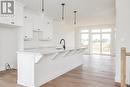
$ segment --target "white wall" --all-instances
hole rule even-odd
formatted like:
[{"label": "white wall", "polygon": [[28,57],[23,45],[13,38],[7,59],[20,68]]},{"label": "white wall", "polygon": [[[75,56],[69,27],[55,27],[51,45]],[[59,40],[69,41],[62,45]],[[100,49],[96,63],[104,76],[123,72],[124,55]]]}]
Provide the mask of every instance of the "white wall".
[{"label": "white wall", "polygon": [[75,31],[73,27],[66,24],[62,22],[55,21],[53,22],[54,32],[54,36],[53,40],[55,45],[58,45],[59,44],[61,39],[65,39],[66,41],[66,48],[74,48],[75,46]]},{"label": "white wall", "polygon": [[0,25],[0,70],[6,69],[5,68],[5,63],[9,63],[11,66],[11,67],[15,68],[16,66],[16,52],[18,49],[18,42],[17,33],[17,29],[13,28],[1,27]]},{"label": "white wall", "polygon": [[[120,82],[120,48],[122,47],[126,47],[128,51],[129,50],[130,52],[130,38],[129,40],[130,34],[130,8],[129,10],[130,6],[130,0],[116,0],[116,13],[117,11],[116,16],[116,25],[117,31],[116,29],[117,34],[116,39],[116,52],[117,56],[115,62],[116,60],[116,76],[115,78],[116,82]],[[127,83],[130,84],[130,65],[128,65],[127,66]],[[130,59],[128,59],[127,61],[127,65],[128,63],[130,64]]]},{"label": "white wall", "polygon": [[80,38],[81,40],[80,35],[80,28],[78,26],[75,30],[75,46],[76,48],[80,47]]}]

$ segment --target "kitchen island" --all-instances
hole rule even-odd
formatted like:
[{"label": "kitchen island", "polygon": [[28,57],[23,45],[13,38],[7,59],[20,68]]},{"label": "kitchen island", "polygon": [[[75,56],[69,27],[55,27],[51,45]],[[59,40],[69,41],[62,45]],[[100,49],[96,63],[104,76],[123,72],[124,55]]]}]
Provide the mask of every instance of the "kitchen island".
[{"label": "kitchen island", "polygon": [[18,67],[17,68],[18,70],[17,75],[18,73],[17,79],[17,83],[24,86],[31,87],[38,87],[60,76],[83,64],[82,57],[83,53],[86,49],[85,48],[73,49],[65,49],[67,50],[52,48],[43,48],[41,49],[34,49],[28,50],[17,52],[17,63]]}]

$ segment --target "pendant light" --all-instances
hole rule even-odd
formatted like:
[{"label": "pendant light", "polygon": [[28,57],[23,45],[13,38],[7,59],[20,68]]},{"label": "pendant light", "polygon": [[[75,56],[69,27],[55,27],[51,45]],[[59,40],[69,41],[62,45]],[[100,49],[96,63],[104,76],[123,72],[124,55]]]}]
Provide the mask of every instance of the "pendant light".
[{"label": "pendant light", "polygon": [[41,17],[44,21],[45,15],[45,6],[44,8],[45,4],[44,0],[41,0]]},{"label": "pendant light", "polygon": [[42,13],[43,13],[45,9],[44,8],[44,0],[42,0],[42,6],[41,10],[42,8]]},{"label": "pendant light", "polygon": [[74,23],[76,26],[77,22],[77,11],[74,11]]},{"label": "pendant light", "polygon": [[60,4],[62,5],[62,20],[64,20],[64,15],[65,7],[65,3]]}]

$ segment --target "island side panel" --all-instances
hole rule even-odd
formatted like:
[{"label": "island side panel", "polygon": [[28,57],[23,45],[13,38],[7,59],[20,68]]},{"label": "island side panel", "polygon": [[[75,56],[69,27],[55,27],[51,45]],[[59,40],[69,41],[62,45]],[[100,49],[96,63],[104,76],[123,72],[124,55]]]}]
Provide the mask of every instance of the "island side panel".
[{"label": "island side panel", "polygon": [[42,85],[62,75],[83,64],[83,60],[82,55],[78,54],[73,54],[69,55],[65,55],[67,56],[60,55],[53,59],[51,55],[45,56],[43,56],[43,57],[40,61],[39,63],[35,64],[35,78],[36,84],[35,86],[37,87]]},{"label": "island side panel", "polygon": [[35,80],[34,75],[34,63],[35,65],[34,61],[35,63],[34,55],[33,54],[23,53],[17,53],[17,63],[18,67],[16,68],[18,69],[17,76],[18,74],[17,79],[17,83],[24,86],[29,87],[35,87],[35,85],[34,78]]}]

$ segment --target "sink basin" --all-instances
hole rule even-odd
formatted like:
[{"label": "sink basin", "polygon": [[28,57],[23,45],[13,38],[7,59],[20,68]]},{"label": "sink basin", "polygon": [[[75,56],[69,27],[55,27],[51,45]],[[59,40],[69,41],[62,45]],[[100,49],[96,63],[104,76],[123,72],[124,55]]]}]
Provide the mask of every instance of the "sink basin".
[{"label": "sink basin", "polygon": [[56,48],[56,50],[63,50],[63,48]]}]

